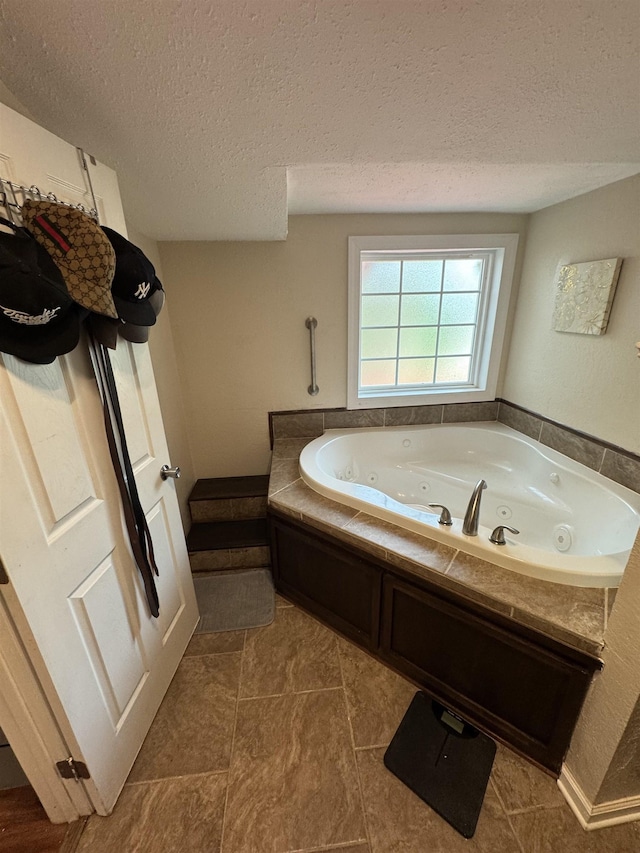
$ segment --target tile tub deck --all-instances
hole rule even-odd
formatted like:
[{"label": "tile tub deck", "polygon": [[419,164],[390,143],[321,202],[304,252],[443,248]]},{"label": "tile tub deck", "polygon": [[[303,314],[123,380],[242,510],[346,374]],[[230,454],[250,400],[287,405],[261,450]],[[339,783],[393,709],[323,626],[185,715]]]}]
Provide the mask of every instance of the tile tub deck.
[{"label": "tile tub deck", "polygon": [[443,587],[530,628],[579,650],[597,656],[602,652],[608,613],[615,597],[615,589],[581,588],[547,582],[514,573],[435,541],[326,498],[310,489],[301,479],[298,464],[299,453],[312,438],[285,438],[274,440],[268,502],[273,508],[388,562],[410,573]]}]

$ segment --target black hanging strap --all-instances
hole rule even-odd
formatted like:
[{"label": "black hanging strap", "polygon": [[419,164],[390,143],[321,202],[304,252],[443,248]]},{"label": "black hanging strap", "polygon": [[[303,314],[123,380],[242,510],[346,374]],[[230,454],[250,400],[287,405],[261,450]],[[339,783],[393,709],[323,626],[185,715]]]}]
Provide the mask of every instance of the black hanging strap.
[{"label": "black hanging strap", "polygon": [[140,500],[127,446],[125,429],[109,352],[104,346],[100,345],[102,354],[109,395],[118,431],[124,464],[128,490],[130,494],[138,530],[147,554],[149,564],[157,577],[159,573],[156,565],[151,536],[148,527],[145,514]]},{"label": "black hanging strap", "polygon": [[145,591],[151,614],[156,618],[159,614],[159,599],[153,575],[158,575],[151,537],[144,512],[140,500],[128,450],[121,411],[115,381],[108,351],[90,336],[90,340],[99,387],[103,402],[103,412],[107,439],[120,494],[127,529],[135,561],[143,580]]}]

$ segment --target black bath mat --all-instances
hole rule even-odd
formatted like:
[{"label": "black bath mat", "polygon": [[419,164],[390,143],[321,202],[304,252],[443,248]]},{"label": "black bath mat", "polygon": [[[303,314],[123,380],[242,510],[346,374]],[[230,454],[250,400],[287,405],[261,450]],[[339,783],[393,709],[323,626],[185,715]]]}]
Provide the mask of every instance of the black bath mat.
[{"label": "black bath mat", "polygon": [[414,697],[384,757],[385,766],[418,796],[466,838],[471,838],[475,831],[496,751],[495,742],[419,691]]}]

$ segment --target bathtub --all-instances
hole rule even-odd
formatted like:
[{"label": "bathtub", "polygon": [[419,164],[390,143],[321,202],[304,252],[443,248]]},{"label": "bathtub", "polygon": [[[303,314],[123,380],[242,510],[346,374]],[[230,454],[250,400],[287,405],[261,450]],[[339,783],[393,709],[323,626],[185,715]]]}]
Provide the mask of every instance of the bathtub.
[{"label": "bathtub", "polygon": [[[438,425],[369,429],[330,430],[304,447],[300,457],[300,472],[306,484],[322,495],[515,572],[558,583],[584,587],[615,587],[619,584],[640,523],[640,495],[508,427],[494,422],[468,425]],[[481,477],[488,482],[482,496],[478,536],[467,536],[462,531],[462,520],[474,486]],[[517,536],[505,531],[506,545],[495,545],[488,540],[497,525],[507,525],[520,531]],[[446,528],[438,523],[440,510],[428,508],[429,503],[447,505],[454,525]]]}]

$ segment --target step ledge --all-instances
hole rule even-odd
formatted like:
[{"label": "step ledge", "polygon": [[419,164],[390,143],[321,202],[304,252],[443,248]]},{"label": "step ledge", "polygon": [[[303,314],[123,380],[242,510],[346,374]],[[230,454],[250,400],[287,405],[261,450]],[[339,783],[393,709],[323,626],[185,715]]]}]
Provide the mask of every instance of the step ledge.
[{"label": "step ledge", "polygon": [[232,520],[208,522],[201,522],[193,524],[186,540],[188,552],[234,548],[261,547],[269,544],[267,522],[265,518],[245,520]]},{"label": "step ledge", "polygon": [[269,475],[254,475],[256,476],[221,478],[211,478],[199,479],[194,486],[189,497],[189,501],[234,499],[248,497],[262,497],[267,495],[268,489]]}]

